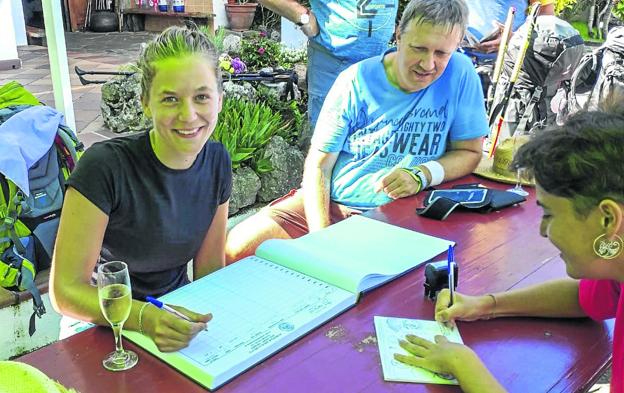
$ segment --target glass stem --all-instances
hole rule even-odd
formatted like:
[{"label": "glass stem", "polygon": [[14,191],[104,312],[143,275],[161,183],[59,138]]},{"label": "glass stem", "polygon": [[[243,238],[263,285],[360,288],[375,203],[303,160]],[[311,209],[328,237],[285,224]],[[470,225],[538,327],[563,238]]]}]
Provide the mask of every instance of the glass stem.
[{"label": "glass stem", "polygon": [[116,352],[118,355],[123,353],[124,352],[122,344],[121,332],[123,324],[112,324],[112,329],[114,333]]}]

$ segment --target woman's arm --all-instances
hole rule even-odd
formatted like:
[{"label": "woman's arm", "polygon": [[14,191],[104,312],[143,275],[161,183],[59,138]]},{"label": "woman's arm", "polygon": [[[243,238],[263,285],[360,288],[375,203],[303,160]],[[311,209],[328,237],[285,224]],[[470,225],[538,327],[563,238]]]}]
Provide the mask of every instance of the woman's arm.
[{"label": "woman's arm", "polygon": [[[70,187],[66,193],[58,231],[51,270],[50,287],[50,296],[53,306],[59,313],[100,325],[109,326],[100,310],[97,289],[90,284],[91,276],[100,252],[104,235],[108,222],[108,216],[74,188]],[[132,330],[140,331],[139,315],[143,309],[141,321],[143,331],[152,338],[161,351],[173,351],[187,346],[191,339],[204,328],[211,315],[202,315],[180,308],[181,311],[196,322],[188,322],[150,305],[143,307],[145,303],[133,299],[131,312],[123,327]]]},{"label": "woman's arm", "polygon": [[493,312],[496,317],[507,316],[561,317],[586,317],[587,315],[580,306],[579,301],[579,281],[571,279],[560,279],[551,281],[521,289],[505,292],[495,294],[496,304]]},{"label": "woman's arm", "polygon": [[194,280],[200,278],[225,266],[225,251],[226,227],[228,216],[229,199],[218,207],[212,222],[194,259],[193,268],[193,276]]},{"label": "woman's arm", "polygon": [[488,319],[494,317],[512,316],[555,317],[583,317],[587,316],[580,306],[578,298],[579,281],[570,279],[560,279],[542,283],[525,288],[497,293],[492,295],[470,296],[457,293],[453,306],[449,307],[449,293],[447,289],[441,291],[437,297],[435,316],[436,320],[453,324],[455,320],[467,320]]},{"label": "woman's arm", "polygon": [[99,306],[96,288],[90,285],[91,277],[101,249],[103,238],[108,222],[108,216],[74,188],[69,187],[65,196],[52,262],[50,282],[50,296],[52,304],[59,313],[83,320],[102,325],[109,324],[102,315]]}]

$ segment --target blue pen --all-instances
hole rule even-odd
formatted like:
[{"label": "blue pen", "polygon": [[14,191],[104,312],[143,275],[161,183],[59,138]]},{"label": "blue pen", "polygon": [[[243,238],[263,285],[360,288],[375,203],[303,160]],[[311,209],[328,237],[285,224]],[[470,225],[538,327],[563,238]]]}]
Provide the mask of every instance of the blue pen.
[{"label": "blue pen", "polygon": [[447,254],[447,258],[448,280],[448,285],[450,293],[449,306],[450,308],[454,304],[455,280],[454,269],[455,265],[454,258],[454,247],[450,245]]},{"label": "blue pen", "polygon": [[146,301],[161,309],[162,309],[180,318],[190,322],[195,323],[189,317],[183,314],[167,305],[160,301],[152,297],[148,296],[147,295],[146,300]]}]

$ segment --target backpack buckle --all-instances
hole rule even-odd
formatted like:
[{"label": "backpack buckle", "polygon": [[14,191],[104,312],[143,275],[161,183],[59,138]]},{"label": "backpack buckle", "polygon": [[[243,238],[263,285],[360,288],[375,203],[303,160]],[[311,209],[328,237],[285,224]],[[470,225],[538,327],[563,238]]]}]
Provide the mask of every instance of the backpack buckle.
[{"label": "backpack buckle", "polygon": [[10,216],[5,216],[3,220],[3,222],[8,228],[13,227],[16,221],[16,219]]}]

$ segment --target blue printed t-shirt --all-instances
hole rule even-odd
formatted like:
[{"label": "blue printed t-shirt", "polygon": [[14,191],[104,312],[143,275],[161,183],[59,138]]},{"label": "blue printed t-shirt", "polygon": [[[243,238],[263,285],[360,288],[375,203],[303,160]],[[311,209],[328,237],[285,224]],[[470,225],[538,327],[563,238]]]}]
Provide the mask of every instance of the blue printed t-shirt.
[{"label": "blue printed t-shirt", "polygon": [[440,158],[445,152],[449,141],[469,140],[487,135],[488,128],[481,87],[478,75],[467,57],[457,52],[452,55],[447,67],[440,77],[425,89],[412,93],[406,93],[391,85],[387,78],[383,63],[384,54],[356,63],[340,74],[327,96],[319,117],[312,140],[312,147],[324,152],[340,152],[331,175],[331,200],[358,209],[372,208],[385,204],[391,200],[384,192],[374,193],[374,184],[395,167],[409,167]]},{"label": "blue printed t-shirt", "polygon": [[398,4],[398,0],[371,0],[367,1],[357,0],[326,1],[312,0],[311,5],[312,10],[317,19],[320,29],[320,34],[311,41],[324,48],[336,58],[354,63],[369,57],[383,53],[388,48],[388,43],[394,32]]}]

